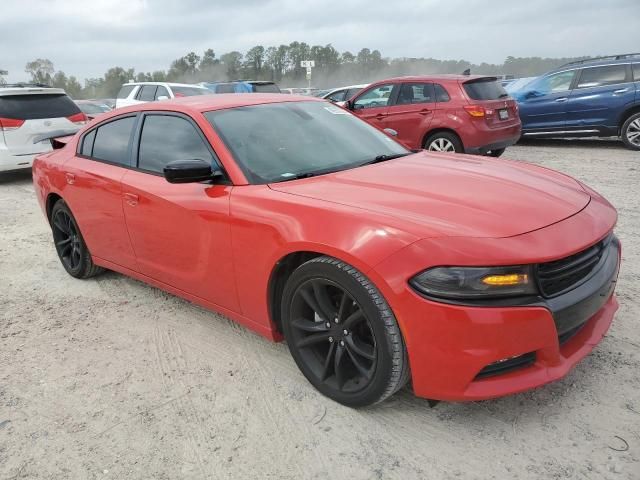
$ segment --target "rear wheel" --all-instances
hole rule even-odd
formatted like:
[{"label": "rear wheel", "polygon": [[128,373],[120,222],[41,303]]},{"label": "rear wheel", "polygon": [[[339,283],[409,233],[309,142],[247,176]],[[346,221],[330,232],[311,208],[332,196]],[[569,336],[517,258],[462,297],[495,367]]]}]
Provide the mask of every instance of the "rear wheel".
[{"label": "rear wheel", "polygon": [[304,375],[320,392],[338,402],[351,407],[361,407],[382,401],[402,387],[408,379],[408,363],[406,349],[396,320],[390,308],[380,293],[363,274],[354,268],[334,258],[323,256],[308,261],[293,272],[285,287],[282,306],[283,329],[291,354]]},{"label": "rear wheel", "polygon": [[497,157],[499,157],[505,152],[506,148],[503,148],[499,149],[491,150],[488,152],[488,156]]},{"label": "rear wheel", "polygon": [[456,134],[448,132],[438,132],[429,136],[425,142],[424,149],[431,151],[458,153],[464,153],[464,148],[460,139]]},{"label": "rear wheel", "polygon": [[621,138],[626,147],[635,150],[640,150],[640,113],[636,113],[628,118],[623,125],[621,131]]},{"label": "rear wheel", "polygon": [[63,200],[59,200],[52,208],[51,217],[51,225],[56,251],[63,266],[70,275],[76,278],[88,278],[104,271],[101,267],[95,266],[92,260],[91,255],[83,239],[76,221],[67,205]]}]

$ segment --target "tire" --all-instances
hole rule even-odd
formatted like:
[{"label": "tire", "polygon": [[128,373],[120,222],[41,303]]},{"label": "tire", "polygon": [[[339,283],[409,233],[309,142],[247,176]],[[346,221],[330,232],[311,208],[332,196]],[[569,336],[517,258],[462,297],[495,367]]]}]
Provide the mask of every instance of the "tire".
[{"label": "tire", "polygon": [[104,268],[94,265],[91,255],[83,239],[76,221],[67,205],[63,200],[59,200],[52,208],[50,222],[56,251],[61,262],[67,273],[76,278],[85,279],[96,275],[103,272]]},{"label": "tire", "polygon": [[449,132],[438,132],[431,135],[424,141],[424,150],[458,153],[464,153],[464,148],[460,139],[456,134]]},{"label": "tire", "polygon": [[403,338],[393,312],[377,288],[360,271],[345,263],[329,256],[321,256],[308,261],[294,271],[285,285],[282,302],[282,325],[289,349],[301,372],[318,391],[337,402],[350,407],[363,407],[383,401],[405,385],[409,377],[409,364]]},{"label": "tire", "polygon": [[633,150],[640,150],[640,112],[630,116],[624,123],[621,129],[621,138],[626,147]]},{"label": "tire", "polygon": [[500,149],[490,150],[487,154],[488,156],[495,157],[499,157],[505,152],[506,148],[502,148]]}]

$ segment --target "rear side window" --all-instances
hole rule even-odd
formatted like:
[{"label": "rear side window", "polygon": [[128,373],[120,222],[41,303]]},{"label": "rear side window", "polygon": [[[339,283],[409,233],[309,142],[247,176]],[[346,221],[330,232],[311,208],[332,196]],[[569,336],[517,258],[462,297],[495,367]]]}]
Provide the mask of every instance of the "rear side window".
[{"label": "rear side window", "polygon": [[441,85],[439,84],[434,84],[436,102],[443,103],[441,102],[446,102],[450,101],[450,97],[448,93],[445,88]]},{"label": "rear side window", "polygon": [[280,91],[279,87],[275,84],[270,83],[272,84],[267,83],[269,84],[254,84],[252,85],[253,89],[254,92],[259,93],[280,93]]},{"label": "rear side window", "polygon": [[30,95],[20,95],[0,96],[0,117],[23,120],[51,118],[68,117],[80,113],[79,107],[65,94],[34,94]]},{"label": "rear side window", "polygon": [[168,98],[170,98],[170,95],[167,89],[163,86],[158,86],[155,95],[155,100],[158,100],[158,97],[164,96]]},{"label": "rear side window", "polygon": [[492,77],[484,78],[468,81],[463,84],[463,87],[468,97],[473,100],[495,100],[509,96],[508,94],[497,79]]},{"label": "rear side window", "polygon": [[426,103],[434,103],[434,88],[432,83],[402,83],[396,103],[398,105]]},{"label": "rear side window", "polygon": [[613,65],[598,67],[584,68],[581,73],[577,88],[585,88],[603,86],[623,83],[627,81],[627,72],[626,65],[622,64],[618,65]]},{"label": "rear side window", "polygon": [[212,156],[204,141],[194,126],[188,121],[182,117],[163,115],[149,115],[145,118],[140,140],[138,168],[151,172],[162,173],[165,165],[171,161],[180,160],[198,160],[212,161]]},{"label": "rear side window", "polygon": [[82,156],[88,157],[92,157],[93,146],[96,134],[96,128],[84,136],[81,152],[80,152]]},{"label": "rear side window", "polygon": [[129,166],[129,144],[133,127],[135,122],[135,117],[132,116],[116,120],[100,126],[96,130],[91,158],[119,165]]},{"label": "rear side window", "polygon": [[636,82],[640,82],[640,63],[638,63],[633,65],[633,73],[634,79]]},{"label": "rear side window", "polygon": [[197,88],[177,86],[172,86],[171,88],[173,92],[175,97],[193,96],[198,95],[205,95],[211,93],[207,89],[201,88]]},{"label": "rear side window", "polygon": [[145,101],[149,102],[154,100],[157,87],[154,85],[143,85],[141,91],[137,94],[137,99],[141,101]]},{"label": "rear side window", "polygon": [[135,85],[123,85],[119,92],[118,91],[117,98],[119,99],[123,99],[128,98],[128,97],[135,87]]}]

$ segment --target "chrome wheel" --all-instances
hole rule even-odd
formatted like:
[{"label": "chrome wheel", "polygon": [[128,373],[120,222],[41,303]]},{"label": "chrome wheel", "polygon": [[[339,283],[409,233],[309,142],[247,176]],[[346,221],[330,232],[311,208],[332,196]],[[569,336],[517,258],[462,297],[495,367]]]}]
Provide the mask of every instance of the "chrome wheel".
[{"label": "chrome wheel", "polygon": [[627,141],[631,144],[635,146],[640,147],[640,117],[629,124],[626,130],[625,134]]},{"label": "chrome wheel", "polygon": [[436,138],[432,140],[428,146],[427,150],[433,151],[450,152],[456,152],[455,147],[451,141],[446,138],[439,137],[441,138]]}]

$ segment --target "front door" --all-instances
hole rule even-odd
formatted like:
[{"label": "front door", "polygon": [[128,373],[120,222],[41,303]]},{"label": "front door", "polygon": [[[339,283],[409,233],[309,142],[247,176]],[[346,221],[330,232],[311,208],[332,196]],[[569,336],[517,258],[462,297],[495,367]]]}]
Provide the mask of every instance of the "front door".
[{"label": "front door", "polygon": [[139,272],[156,280],[234,311],[239,311],[232,264],[229,216],[231,186],[202,183],[170,184],[164,179],[162,172],[165,165],[171,161],[200,159],[212,162],[216,161],[207,140],[192,120],[183,115],[156,112],[145,114],[141,122],[136,169],[129,170],[122,179],[125,217],[138,264]]},{"label": "front door", "polygon": [[388,107],[392,102],[393,96],[397,94],[397,90],[398,86],[393,84],[385,84],[367,90],[355,98],[352,103],[352,109],[354,114],[381,130],[387,127],[386,123],[388,111]]},{"label": "front door", "polygon": [[530,131],[559,131],[564,129],[566,125],[567,107],[572,84],[576,72],[572,70],[548,75],[537,79],[529,85],[518,99],[523,130],[526,133]]}]

